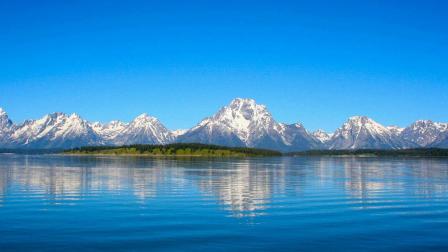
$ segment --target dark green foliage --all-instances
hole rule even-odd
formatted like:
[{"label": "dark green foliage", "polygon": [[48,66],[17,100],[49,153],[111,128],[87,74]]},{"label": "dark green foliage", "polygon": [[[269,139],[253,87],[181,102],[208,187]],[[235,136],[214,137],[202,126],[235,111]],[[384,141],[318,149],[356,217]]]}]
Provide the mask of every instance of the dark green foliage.
[{"label": "dark green foliage", "polygon": [[104,154],[127,155],[125,154],[134,155],[152,155],[159,156],[157,155],[166,156],[176,155],[187,156],[282,156],[280,152],[270,150],[250,148],[240,147],[231,147],[194,143],[173,143],[175,144],[159,145],[137,145],[115,146],[88,146],[64,151],[64,153],[71,154]]}]

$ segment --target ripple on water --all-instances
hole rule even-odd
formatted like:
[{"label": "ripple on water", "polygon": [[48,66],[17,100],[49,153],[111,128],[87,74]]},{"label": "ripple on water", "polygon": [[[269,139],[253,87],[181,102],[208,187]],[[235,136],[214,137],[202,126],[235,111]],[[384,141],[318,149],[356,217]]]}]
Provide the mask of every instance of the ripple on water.
[{"label": "ripple on water", "polygon": [[168,250],[172,249],[209,251],[266,250],[287,251],[298,250],[445,250],[448,245],[448,159],[422,159],[290,158],[191,160],[122,158],[118,157],[84,158],[80,157],[7,155],[0,158],[0,251],[59,251],[92,250],[127,251]]}]

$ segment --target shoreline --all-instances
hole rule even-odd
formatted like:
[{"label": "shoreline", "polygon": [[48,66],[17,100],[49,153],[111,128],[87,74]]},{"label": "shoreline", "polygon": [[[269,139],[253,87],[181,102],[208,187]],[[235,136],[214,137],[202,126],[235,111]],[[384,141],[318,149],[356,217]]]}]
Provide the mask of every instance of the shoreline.
[{"label": "shoreline", "polygon": [[254,158],[275,157],[283,157],[281,156],[255,156],[233,155],[227,155],[223,156],[211,155],[164,155],[142,154],[115,154],[93,153],[56,153],[52,155],[69,156],[84,156],[89,157],[87,156],[94,157],[144,157],[165,158],[171,158],[169,157],[178,158],[187,158],[191,157],[198,158]]},{"label": "shoreline", "polygon": [[448,158],[448,156],[442,155],[361,155],[357,154],[349,155],[350,154],[340,155],[335,154],[333,155],[329,154],[315,155],[289,155],[287,154],[279,156],[260,156],[228,155],[224,156],[202,155],[163,155],[141,154],[106,154],[84,153],[86,154],[78,153],[54,153],[52,154],[40,154],[43,155],[72,156],[73,157],[139,157],[162,158],[223,158],[221,159],[230,158],[323,158],[386,158]]}]

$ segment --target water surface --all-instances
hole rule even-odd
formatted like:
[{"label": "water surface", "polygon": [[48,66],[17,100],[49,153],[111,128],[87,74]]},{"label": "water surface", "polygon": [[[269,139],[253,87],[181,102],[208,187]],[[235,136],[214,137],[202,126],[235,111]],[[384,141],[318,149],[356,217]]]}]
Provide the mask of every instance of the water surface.
[{"label": "water surface", "polygon": [[429,251],[448,251],[448,159],[382,158],[268,158],[236,159],[162,159],[118,157],[84,157],[0,155],[0,251],[187,251],[327,251],[395,251],[400,250]]}]

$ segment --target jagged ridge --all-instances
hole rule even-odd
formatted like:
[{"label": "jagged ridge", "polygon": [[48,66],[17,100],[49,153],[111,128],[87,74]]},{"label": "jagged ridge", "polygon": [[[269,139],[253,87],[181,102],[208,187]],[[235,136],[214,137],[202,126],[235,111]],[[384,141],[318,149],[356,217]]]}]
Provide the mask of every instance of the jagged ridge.
[{"label": "jagged ridge", "polygon": [[235,147],[249,147],[269,149],[284,151],[297,151],[317,149],[400,149],[422,147],[433,147],[448,148],[448,123],[438,123],[427,120],[420,120],[405,128],[394,126],[386,127],[365,116],[356,116],[351,118],[331,135],[320,129],[310,134],[301,123],[287,124],[277,122],[265,106],[258,104],[252,99],[237,98],[210,117],[206,118],[194,127],[188,130],[177,130],[172,132],[165,127],[158,119],[147,114],[142,114],[129,123],[115,121],[105,124],[97,122],[88,122],[76,114],[53,113],[36,120],[28,120],[19,125],[14,125],[4,110],[0,108],[0,148],[68,148],[97,145],[161,144],[180,142],[214,144]]}]

